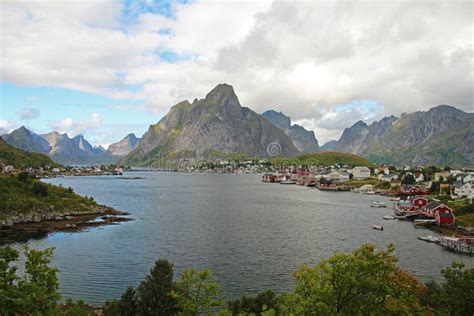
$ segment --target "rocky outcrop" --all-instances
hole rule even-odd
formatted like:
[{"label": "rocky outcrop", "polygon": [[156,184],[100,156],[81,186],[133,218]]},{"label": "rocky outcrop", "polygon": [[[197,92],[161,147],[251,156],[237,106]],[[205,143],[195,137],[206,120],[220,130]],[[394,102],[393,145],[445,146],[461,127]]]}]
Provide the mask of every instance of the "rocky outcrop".
[{"label": "rocky outcrop", "polygon": [[135,149],[120,162],[139,165],[157,164],[184,159],[195,159],[221,157],[232,154],[238,154],[249,157],[254,156],[266,157],[273,155],[293,156],[299,153],[289,137],[279,128],[269,122],[264,117],[241,105],[231,85],[219,84],[201,100],[195,100],[191,103],[187,101],[180,102],[171,108],[168,114],[163,117],[157,124],[151,126]]},{"label": "rocky outcrop", "polygon": [[266,119],[274,125],[283,130],[290,138],[297,149],[302,153],[310,153],[319,151],[319,145],[317,140],[313,131],[308,131],[303,127],[297,124],[291,125],[291,118],[285,115],[281,112],[277,112],[273,110],[269,110],[262,114]]}]

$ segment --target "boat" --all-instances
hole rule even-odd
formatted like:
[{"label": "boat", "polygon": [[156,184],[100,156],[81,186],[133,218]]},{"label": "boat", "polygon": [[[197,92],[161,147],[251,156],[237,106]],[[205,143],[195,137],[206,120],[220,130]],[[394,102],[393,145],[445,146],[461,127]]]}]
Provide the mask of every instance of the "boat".
[{"label": "boat", "polygon": [[419,237],[418,238],[418,239],[428,242],[436,243],[440,243],[440,239],[436,237],[432,236],[428,236],[422,237],[423,236]]},{"label": "boat", "polygon": [[281,181],[280,180],[280,184],[287,185],[292,185],[296,184],[296,181],[295,180],[288,177],[283,177]]},{"label": "boat", "polygon": [[370,195],[374,195],[377,193],[374,191],[368,191],[366,192],[365,193],[365,194]]},{"label": "boat", "polygon": [[382,207],[386,207],[385,203],[384,203],[380,201],[373,201],[371,205],[371,207],[378,207],[378,208]]},{"label": "boat", "polygon": [[371,225],[371,228],[375,230],[379,230],[382,231],[384,230],[383,226],[379,225]]},{"label": "boat", "polygon": [[382,218],[385,220],[393,220],[397,218],[394,216],[386,215]]}]

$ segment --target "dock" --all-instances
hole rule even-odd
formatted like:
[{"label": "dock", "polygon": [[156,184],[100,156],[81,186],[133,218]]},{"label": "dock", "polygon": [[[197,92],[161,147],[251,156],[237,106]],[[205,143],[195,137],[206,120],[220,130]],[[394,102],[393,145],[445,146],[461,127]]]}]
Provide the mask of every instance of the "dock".
[{"label": "dock", "polygon": [[456,252],[467,254],[474,254],[474,237],[442,237],[439,244],[444,247]]}]

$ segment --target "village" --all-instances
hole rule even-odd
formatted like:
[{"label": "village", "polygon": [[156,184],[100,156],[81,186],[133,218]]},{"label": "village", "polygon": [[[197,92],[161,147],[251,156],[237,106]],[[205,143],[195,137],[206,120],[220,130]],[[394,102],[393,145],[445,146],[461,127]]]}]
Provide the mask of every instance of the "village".
[{"label": "village", "polygon": [[[334,166],[328,167],[311,167],[287,168],[265,173],[262,177],[262,182],[289,185],[297,185],[316,188],[322,191],[340,192],[349,191],[361,194],[389,196],[393,206],[393,216],[387,215],[382,218],[386,220],[410,220],[414,222],[415,227],[424,227],[433,228],[438,232],[447,235],[440,238],[432,236],[418,237],[422,240],[439,244],[444,247],[457,252],[474,254],[474,231],[472,223],[474,188],[474,172],[470,170],[461,170],[441,169],[434,167],[424,167],[412,168],[408,166],[399,167],[389,166],[381,166],[373,168],[358,166],[351,168],[347,166]],[[386,207],[385,203],[375,200],[371,203],[371,207]],[[459,218],[469,218],[468,222],[463,220],[461,225],[456,225],[456,216],[459,212]],[[382,225],[371,225],[373,229],[380,230],[384,229]]]}]

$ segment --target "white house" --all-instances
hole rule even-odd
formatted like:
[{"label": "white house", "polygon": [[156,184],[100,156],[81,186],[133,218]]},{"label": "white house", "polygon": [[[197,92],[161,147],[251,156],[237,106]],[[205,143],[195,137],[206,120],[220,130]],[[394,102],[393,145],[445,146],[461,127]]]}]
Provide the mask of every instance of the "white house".
[{"label": "white house", "polygon": [[349,175],[347,172],[343,171],[339,171],[335,170],[337,171],[333,171],[327,176],[329,176],[328,178],[334,181],[340,182],[344,182],[349,180]]},{"label": "white house", "polygon": [[370,177],[371,173],[370,169],[367,167],[354,167],[351,171],[352,174],[354,179],[359,179],[357,180],[365,179],[369,177]]},{"label": "white house", "polygon": [[394,174],[379,174],[378,177],[379,180],[386,182],[391,182],[398,179],[398,175]]},{"label": "white house", "polygon": [[461,186],[455,188],[454,193],[459,196],[465,196],[469,198],[474,198],[474,182],[470,182],[466,183]]}]

